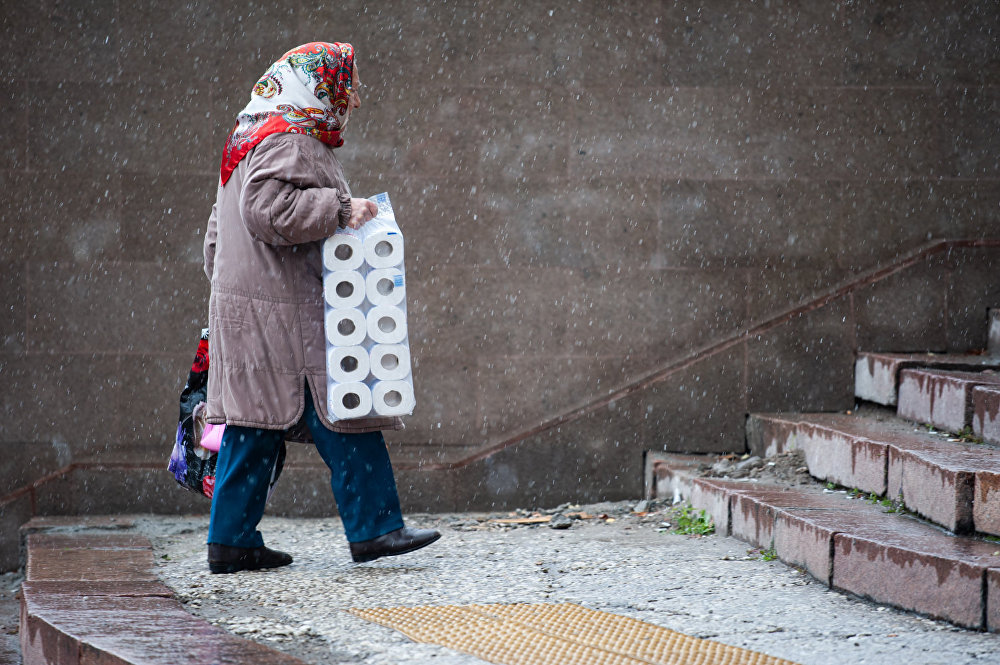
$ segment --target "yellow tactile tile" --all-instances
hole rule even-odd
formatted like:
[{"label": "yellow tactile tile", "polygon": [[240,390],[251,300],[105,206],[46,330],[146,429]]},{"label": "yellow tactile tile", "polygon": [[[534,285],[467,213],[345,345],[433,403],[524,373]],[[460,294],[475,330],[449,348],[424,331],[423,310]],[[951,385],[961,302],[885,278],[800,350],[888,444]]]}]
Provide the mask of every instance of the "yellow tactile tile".
[{"label": "yellow tactile tile", "polygon": [[416,641],[439,644],[502,665],[540,665],[552,663],[571,663],[581,665],[796,665],[790,661],[747,650],[689,636],[641,621],[568,603],[555,604],[504,604],[350,609],[352,613],[367,620],[395,629]]}]

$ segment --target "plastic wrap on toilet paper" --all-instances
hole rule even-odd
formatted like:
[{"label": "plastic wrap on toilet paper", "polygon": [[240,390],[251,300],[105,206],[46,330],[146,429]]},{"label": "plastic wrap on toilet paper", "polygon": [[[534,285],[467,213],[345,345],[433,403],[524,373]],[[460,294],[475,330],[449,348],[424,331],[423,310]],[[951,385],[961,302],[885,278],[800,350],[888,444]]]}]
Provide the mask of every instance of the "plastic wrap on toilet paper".
[{"label": "plastic wrap on toilet paper", "polygon": [[404,251],[403,238],[394,220],[381,219],[377,217],[362,226],[362,231],[365,231],[363,241],[364,260],[372,269],[390,268],[402,265]]},{"label": "plastic wrap on toilet paper", "polygon": [[397,305],[405,299],[405,277],[403,272],[399,267],[376,269],[370,271],[365,278],[367,299],[374,305]]},{"label": "plastic wrap on toilet paper", "polygon": [[327,304],[334,309],[346,308],[355,308],[363,304],[367,294],[367,282],[365,276],[358,270],[340,270],[324,274],[324,296]]},{"label": "plastic wrap on toilet paper", "polygon": [[342,346],[329,348],[327,355],[327,366],[329,376],[337,383],[348,383],[363,382],[368,376],[370,372],[370,358],[369,353],[363,346]]},{"label": "plastic wrap on toilet paper", "polygon": [[377,379],[385,381],[404,380],[410,373],[410,356],[408,346],[401,344],[376,344],[369,352],[369,365],[371,374]]},{"label": "plastic wrap on toilet paper", "polygon": [[404,380],[397,381],[378,381],[372,386],[371,397],[374,411],[379,415],[386,416],[404,415],[412,412],[415,402],[412,384]]},{"label": "plastic wrap on toilet paper", "polygon": [[383,306],[372,307],[367,313],[366,321],[368,336],[373,342],[381,344],[398,344],[408,337],[405,311],[398,306]]},{"label": "plastic wrap on toilet paper", "polygon": [[387,194],[383,193],[370,198],[378,205],[378,214],[358,230],[342,229],[325,241],[323,246],[325,319],[327,347],[328,414],[333,421],[374,416],[392,416],[412,414],[415,404],[407,326],[404,256],[404,240]]},{"label": "plastic wrap on toilet paper", "polygon": [[350,229],[341,229],[330,239],[324,241],[323,252],[323,260],[325,271],[354,270],[360,267],[364,262],[363,240],[358,231]]},{"label": "plastic wrap on toilet paper", "polygon": [[372,410],[372,391],[365,383],[359,382],[334,384],[332,388],[328,393],[329,410],[335,420],[343,420],[368,416]]},{"label": "plastic wrap on toilet paper", "polygon": [[360,308],[341,308],[339,309],[328,309],[325,316],[326,338],[329,346],[354,346],[362,344],[367,335],[367,326],[365,314]]}]

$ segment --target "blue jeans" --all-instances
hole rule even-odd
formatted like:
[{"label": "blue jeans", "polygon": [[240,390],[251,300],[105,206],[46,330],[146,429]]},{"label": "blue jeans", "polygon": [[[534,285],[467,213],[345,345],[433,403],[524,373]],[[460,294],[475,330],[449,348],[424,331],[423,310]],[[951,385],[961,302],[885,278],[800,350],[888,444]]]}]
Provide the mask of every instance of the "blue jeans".
[{"label": "blue jeans", "polygon": [[[331,485],[348,541],[355,542],[369,540],[402,527],[403,521],[391,464],[381,432],[342,434],[327,429],[317,415],[309,388],[306,384],[304,418],[320,455],[331,471]],[[208,537],[208,542],[242,548],[255,548],[263,545],[263,538],[257,527],[263,515],[271,476],[286,431],[227,426],[219,450]]]}]

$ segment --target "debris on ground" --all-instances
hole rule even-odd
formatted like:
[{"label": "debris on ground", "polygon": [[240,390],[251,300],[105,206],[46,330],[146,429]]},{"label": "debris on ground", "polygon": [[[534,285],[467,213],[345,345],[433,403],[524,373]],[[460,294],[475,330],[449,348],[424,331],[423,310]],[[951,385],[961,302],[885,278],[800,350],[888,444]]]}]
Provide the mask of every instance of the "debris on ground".
[{"label": "debris on ground", "polygon": [[546,515],[536,515],[536,516],[513,518],[499,518],[491,520],[493,522],[499,524],[520,525],[537,524],[550,522],[552,520],[552,516]]},{"label": "debris on ground", "polygon": [[660,499],[644,499],[639,501],[605,502],[589,505],[584,510],[580,505],[566,503],[553,508],[519,509],[503,513],[481,514],[469,514],[465,518],[440,519],[436,520],[431,516],[423,516],[431,522],[428,526],[445,526],[457,531],[483,531],[496,530],[505,531],[524,528],[537,528],[543,526],[558,530],[569,529],[577,522],[612,525],[619,521],[640,526],[647,526],[660,532],[678,532],[678,512],[684,508],[683,504],[674,505],[671,501]]},{"label": "debris on ground", "polygon": [[[673,532],[696,537],[712,531],[702,517],[696,529],[689,526],[693,518],[683,512],[687,504],[663,498],[599,503],[584,506],[568,503],[548,508],[519,508],[504,513],[472,514],[447,520],[441,523],[457,531],[507,530],[523,528],[535,528],[545,525],[553,529],[570,529],[575,521],[610,524],[622,519],[627,523],[650,527],[660,532]],[[766,458],[752,455],[731,454],[719,456],[711,463],[702,464],[696,471],[699,476],[729,479],[743,479],[768,484],[801,485],[818,484],[817,480],[811,477],[806,466],[803,450],[792,450]]]},{"label": "debris on ground", "polygon": [[549,527],[553,529],[567,529],[571,527],[573,522],[569,517],[557,512],[556,514],[551,516]]},{"label": "debris on ground", "polygon": [[812,484],[817,482],[808,472],[803,451],[799,450],[791,450],[766,458],[748,455],[721,455],[713,464],[703,464],[697,469],[701,477],[716,477],[726,479],[750,479],[766,483],[800,485]]}]

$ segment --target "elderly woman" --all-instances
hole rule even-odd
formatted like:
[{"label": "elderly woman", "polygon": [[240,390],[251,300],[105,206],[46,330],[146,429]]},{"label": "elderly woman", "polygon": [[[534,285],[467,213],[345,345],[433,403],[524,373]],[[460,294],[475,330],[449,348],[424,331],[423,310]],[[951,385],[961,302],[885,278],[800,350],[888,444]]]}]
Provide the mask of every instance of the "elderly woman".
[{"label": "elderly woman", "polygon": [[371,418],[333,422],[327,417],[321,243],[340,227],[358,228],[377,214],[375,203],[351,195],[334,148],[344,145],[341,134],[353,112],[361,107],[358,73],[351,44],[315,42],[294,48],[272,65],[254,87],[249,101],[224,145],[219,188],[205,239],[205,270],[211,281],[209,320],[211,347],[207,404],[208,422],[227,424],[218,457],[208,539],[208,563],[213,574],[291,564],[291,555],[266,548],[257,526],[264,512],[269,482],[281,446],[291,430],[307,430],[331,473],[331,485],[355,562],[414,551],[439,539],[440,533],[404,527],[392,470],[381,430],[402,428],[399,418]]}]

